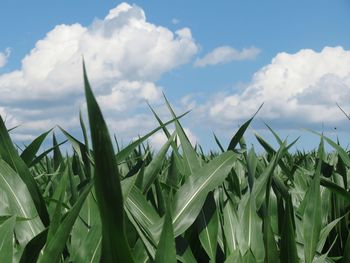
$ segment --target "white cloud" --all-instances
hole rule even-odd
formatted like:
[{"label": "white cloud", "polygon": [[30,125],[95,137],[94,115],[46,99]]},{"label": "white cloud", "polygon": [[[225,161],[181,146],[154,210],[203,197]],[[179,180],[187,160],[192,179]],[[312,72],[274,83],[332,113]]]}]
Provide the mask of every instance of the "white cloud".
[{"label": "white cloud", "polygon": [[176,18],[174,18],[171,20],[174,25],[176,25],[180,23],[180,20]]},{"label": "white cloud", "polygon": [[4,67],[7,64],[8,60],[9,57],[11,53],[11,49],[9,48],[7,48],[4,52],[0,52],[0,68]]},{"label": "white cloud", "polygon": [[62,97],[68,94],[73,94],[81,92],[81,59],[83,55],[88,66],[89,76],[95,86],[100,87],[122,80],[155,81],[164,73],[188,61],[197,51],[197,47],[192,37],[190,30],[186,28],[179,30],[174,33],[166,28],[152,24],[147,22],[144,12],[141,8],[124,3],[109,12],[104,20],[96,20],[87,28],[79,24],[67,25],[59,25],[49,32],[44,39],[38,41],[35,47],[22,61],[22,69],[0,76],[0,85],[2,93],[2,99],[21,100],[19,99],[41,98]]},{"label": "white cloud", "polygon": [[294,127],[307,124],[324,123],[335,123],[345,119],[337,107],[336,102],[343,106],[346,111],[350,110],[348,103],[350,95],[350,51],[345,50],[341,47],[325,47],[322,51],[318,52],[308,49],[301,50],[294,54],[280,53],[275,56],[270,64],[265,66],[255,73],[251,81],[242,93],[236,94],[220,94],[197,109],[202,114],[206,114],[212,120],[224,124],[228,124],[235,120],[243,120],[249,118],[264,101],[264,106],[258,116],[281,123],[285,126]]},{"label": "white cloud", "polygon": [[[149,139],[150,143],[154,149],[158,150],[159,149],[166,143],[168,139],[167,138],[163,131],[160,131],[155,134]],[[193,147],[197,144],[199,140],[198,138],[189,128],[185,127],[183,128],[185,133]],[[168,129],[170,133],[174,133],[174,129],[170,128],[172,129]],[[176,139],[179,140],[179,138]]]},{"label": "white cloud", "polygon": [[[189,29],[185,28],[173,32],[167,28],[150,23],[146,19],[144,11],[139,6],[122,3],[110,11],[104,19],[96,19],[87,27],[77,23],[70,25],[58,25],[37,42],[34,48],[23,58],[20,69],[0,75],[0,105],[4,106],[8,116],[16,116],[16,123],[21,124],[23,130],[31,132],[35,127],[26,123],[36,123],[39,131],[42,127],[52,128],[49,126],[57,124],[64,126],[78,127],[79,123],[77,119],[78,111],[84,101],[83,93],[82,68],[81,64],[83,55],[86,62],[89,78],[95,93],[102,106],[108,111],[117,111],[126,122],[134,113],[145,100],[155,102],[160,99],[161,88],[156,86],[155,82],[165,73],[189,61],[198,49]],[[129,129],[129,135],[134,136],[133,132]],[[107,115],[112,119],[112,114]]]},{"label": "white cloud", "polygon": [[239,61],[240,60],[248,60],[256,58],[256,56],[260,53],[260,49],[259,49],[255,47],[245,48],[241,51],[239,51],[229,46],[222,46],[216,48],[212,51],[207,54],[202,58],[196,60],[194,64],[194,66],[199,67],[204,67],[210,65],[222,64],[230,62],[235,60]]},{"label": "white cloud", "polygon": [[146,101],[153,102],[158,101],[161,97],[161,88],[157,87],[154,83],[150,82],[146,82],[132,81],[133,82],[125,81],[121,81],[112,87],[112,89],[110,93],[98,96],[97,99],[101,107],[107,110],[120,111],[126,111],[127,109],[136,107],[142,104],[146,103]]},{"label": "white cloud", "polygon": [[0,107],[0,115],[5,123],[8,129],[12,128],[18,125],[20,125],[19,124],[18,120],[3,107]]}]

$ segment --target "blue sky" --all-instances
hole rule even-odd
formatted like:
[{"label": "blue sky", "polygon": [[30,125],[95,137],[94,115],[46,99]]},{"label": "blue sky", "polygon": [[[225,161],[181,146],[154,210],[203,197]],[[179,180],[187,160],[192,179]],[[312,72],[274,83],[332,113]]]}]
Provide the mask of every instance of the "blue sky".
[{"label": "blue sky", "polygon": [[[339,136],[346,145],[350,126],[334,103],[338,103],[349,113],[350,83],[350,41],[349,37],[350,11],[350,2],[345,0],[291,1],[165,1],[136,1],[125,3],[118,1],[12,1],[4,0],[0,10],[1,39],[0,44],[0,90],[3,95],[0,101],[0,113],[5,116],[8,125],[22,125],[12,134],[16,141],[27,141],[56,124],[62,125],[75,134],[79,135],[78,108],[84,109],[79,60],[84,55],[91,80],[112,131],[126,142],[140,134],[144,134],[156,125],[145,104],[145,100],[149,101],[164,119],[168,118],[161,95],[163,90],[179,114],[188,109],[193,110],[183,121],[189,136],[207,149],[215,147],[212,137],[213,131],[226,143],[240,124],[247,120],[264,101],[264,106],[249,131],[248,141],[254,143],[252,133],[256,131],[272,141],[271,137],[264,127],[263,122],[267,122],[283,136],[302,137],[297,147],[308,149],[316,147],[318,138],[305,132],[300,128],[322,129],[331,136]],[[153,138],[154,145],[160,145],[164,139],[160,133]]]}]

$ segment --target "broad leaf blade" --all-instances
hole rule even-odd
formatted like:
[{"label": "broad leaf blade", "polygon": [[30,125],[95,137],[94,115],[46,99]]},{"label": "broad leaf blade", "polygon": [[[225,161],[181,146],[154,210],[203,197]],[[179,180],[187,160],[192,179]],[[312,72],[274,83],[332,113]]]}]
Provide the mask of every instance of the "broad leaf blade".
[{"label": "broad leaf blade", "polygon": [[314,177],[311,182],[308,195],[309,201],[306,205],[303,217],[303,225],[304,243],[305,263],[311,263],[315,255],[318,242],[321,230],[321,208],[320,185],[320,180],[321,166],[323,158],[323,140],[321,137],[321,141],[319,149],[318,156],[319,160],[317,165]]},{"label": "broad leaf blade", "polygon": [[49,240],[48,240],[38,261],[39,263],[54,262],[58,262],[58,261],[67,241],[69,237],[74,224],[87,197],[92,187],[92,183],[86,187],[76,203],[71,209],[66,216],[59,226],[53,237]]},{"label": "broad leaf blade", "polygon": [[[190,142],[186,134],[179,121],[177,120],[175,121],[176,133],[178,134],[183,152],[183,156],[186,170],[185,172],[187,176],[188,175],[192,174],[200,168],[200,163],[196,152]],[[163,95],[165,100],[168,108],[174,119],[176,115],[167,99],[163,93]]]},{"label": "broad leaf blade", "polygon": [[45,202],[33,177],[31,173],[25,163],[20,157],[17,152],[11,140],[3,121],[0,116],[0,156],[6,163],[10,165],[12,169],[16,171],[23,181],[27,187],[41,220],[45,226],[48,226],[50,221]]},{"label": "broad leaf blade", "polygon": [[297,250],[295,236],[295,230],[293,222],[295,220],[293,219],[294,215],[293,210],[292,203],[289,196],[285,203],[285,209],[284,213],[279,215],[279,216],[283,217],[282,222],[280,253],[280,258],[281,262],[293,263],[298,262],[299,262],[299,259],[297,254]]},{"label": "broad leaf blade", "polygon": [[20,177],[4,160],[0,160],[0,191],[4,193],[7,197],[11,214],[21,217],[27,218],[31,218],[32,220],[23,221],[17,222],[15,229],[17,239],[21,245],[26,245],[29,241],[43,230],[43,226],[40,220],[37,216],[37,212],[34,204],[30,194],[26,186],[23,182]]},{"label": "broad leaf blade", "polygon": [[155,263],[162,263],[164,262],[175,263],[177,262],[176,257],[176,251],[175,244],[174,235],[171,216],[169,210],[167,210],[165,216],[164,222],[163,224],[163,228],[158,245],[157,251],[155,257]]},{"label": "broad leaf blade", "polygon": [[32,141],[25,149],[20,156],[22,159],[26,164],[28,166],[35,157],[35,156],[37,153],[43,142],[47,136],[52,130],[51,128],[50,130],[42,134]]},{"label": "broad leaf blade", "polygon": [[197,219],[197,222],[200,242],[208,255],[213,262],[215,262],[216,256],[217,245],[218,233],[218,229],[219,225],[218,222],[218,218],[215,201],[211,191],[208,195],[204,205]]},{"label": "broad leaf blade", "polygon": [[144,173],[143,178],[143,192],[146,193],[156,178],[160,171],[168,150],[175,137],[176,133],[173,133],[173,134],[168,140],[161,148],[157,154],[147,166]]},{"label": "broad leaf blade", "polygon": [[259,112],[263,105],[261,105],[257,111],[255,113],[252,118],[251,118],[242,125],[238,130],[231,140],[227,149],[228,150],[234,150],[238,144],[242,137],[245,132],[256,115]]},{"label": "broad leaf blade", "polygon": [[175,236],[177,236],[184,232],[195,220],[199,213],[205,201],[207,194],[224,181],[233,166],[236,156],[232,151],[228,151],[215,158],[205,165],[192,175],[189,178],[179,189],[175,194],[172,209],[174,230]]},{"label": "broad leaf blade", "polygon": [[5,221],[4,223],[0,225],[0,254],[1,262],[4,263],[12,263],[13,261],[13,236],[14,228],[16,221],[16,217],[14,216]]},{"label": "broad leaf blade", "polygon": [[100,261],[101,251],[101,245],[102,239],[101,230],[101,226],[97,225],[98,226],[93,226],[88,232],[86,236],[82,241],[80,247],[76,250],[76,254],[72,257],[72,261],[78,263],[83,263],[87,262],[92,263],[97,263]]},{"label": "broad leaf blade", "polygon": [[84,79],[86,100],[87,104],[91,136],[95,159],[95,185],[96,195],[102,223],[102,245],[101,260],[105,262],[133,262],[129,247],[126,238],[124,217],[123,200],[119,174],[112,145],[110,136],[106,124],[96,100],[92,92],[86,73],[84,65]]},{"label": "broad leaf blade", "polygon": [[150,137],[161,129],[186,115],[189,112],[185,112],[185,113],[179,116],[174,118],[160,126],[156,128],[144,136],[138,139],[133,142],[116,154],[116,159],[120,162],[124,161],[134,150],[137,147],[145,141]]}]

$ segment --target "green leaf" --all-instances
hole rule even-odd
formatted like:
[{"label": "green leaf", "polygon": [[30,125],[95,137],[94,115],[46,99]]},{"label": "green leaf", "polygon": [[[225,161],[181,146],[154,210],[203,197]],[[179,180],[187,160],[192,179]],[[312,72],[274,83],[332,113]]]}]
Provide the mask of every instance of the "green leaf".
[{"label": "green leaf", "polygon": [[54,131],[52,135],[53,145],[53,154],[54,170],[56,171],[61,164],[62,164],[63,160],[62,154],[59,148],[59,147]]},{"label": "green leaf", "polygon": [[[178,120],[176,120],[175,123],[176,133],[178,134],[183,152],[183,155],[185,167],[185,173],[187,176],[194,173],[195,172],[199,169],[201,165],[196,152],[190,142],[184,130]],[[176,116],[170,104],[164,94],[163,95],[163,96],[166,102],[168,108],[174,119]]]},{"label": "green leaf", "polygon": [[[71,236],[70,249],[73,259],[80,250],[87,250],[87,247],[90,247],[91,243],[98,242],[94,238],[94,234],[89,234],[92,229],[99,229],[99,237],[102,238],[101,227],[101,222],[98,207],[95,199],[93,195],[93,191],[92,190],[86,199],[72,230]],[[88,237],[92,239],[88,241],[86,239],[81,237]]]},{"label": "green leaf", "polygon": [[231,254],[227,257],[226,258],[225,262],[223,263],[231,263],[233,262],[238,263],[242,263],[243,261],[242,257],[239,250],[238,249],[236,250]]},{"label": "green leaf", "polygon": [[265,126],[268,128],[275,138],[279,145],[281,145],[283,141],[282,140],[278,135],[268,124],[264,122]]},{"label": "green leaf", "polygon": [[265,249],[265,262],[268,263],[275,263],[279,262],[278,251],[273,231],[271,225],[271,220],[269,216],[265,216],[267,217],[264,217],[263,225],[263,229]]},{"label": "green leaf", "polygon": [[116,158],[118,162],[121,162],[125,160],[134,150],[137,147],[141,144],[158,131],[164,127],[188,114],[188,112],[185,112],[185,113],[179,116],[174,118],[167,122],[162,125],[161,125],[145,135],[146,136],[141,137],[133,142],[116,154]]},{"label": "green leaf", "polygon": [[318,241],[317,250],[319,252],[321,252],[327,239],[329,234],[332,230],[343,218],[344,217],[341,217],[334,220],[328,224],[321,230],[320,237]]},{"label": "green leaf", "polygon": [[265,250],[265,262],[268,263],[275,263],[279,262],[277,245],[275,240],[275,236],[273,232],[271,224],[270,205],[270,195],[272,180],[271,176],[266,187],[266,191],[265,204],[263,211],[263,235]]},{"label": "green leaf", "polygon": [[77,199],[78,195],[77,184],[76,186],[75,178],[73,174],[72,167],[73,166],[69,165],[69,161],[68,160],[68,165],[66,165],[70,168],[68,170],[69,186],[71,197],[70,201],[71,203],[75,203]]},{"label": "green leaf", "polygon": [[181,176],[180,168],[178,166],[179,163],[175,153],[173,150],[170,159],[170,166],[169,166],[167,175],[166,184],[171,187],[175,188],[179,185],[181,178],[182,174]]},{"label": "green leaf", "polygon": [[83,192],[79,197],[77,201],[65,217],[61,223],[56,231],[54,236],[49,240],[47,240],[47,243],[44,248],[40,256],[38,262],[40,263],[53,262],[58,262],[60,255],[62,252],[71,233],[73,226],[88,195],[92,187],[92,183],[86,186]]},{"label": "green leaf", "polygon": [[323,141],[321,137],[321,141],[319,149],[318,156],[319,160],[316,168],[314,178],[312,179],[308,194],[309,202],[307,202],[303,216],[303,225],[304,243],[304,247],[305,263],[311,263],[315,255],[318,242],[321,230],[321,208],[320,185],[320,177],[322,160],[324,152],[323,149]]},{"label": "green leaf", "polygon": [[11,140],[3,121],[0,116],[0,155],[3,160],[20,176],[22,180],[25,184],[29,192],[41,220],[45,226],[48,226],[50,221],[49,217],[44,200],[34,179],[31,173],[25,163],[20,157],[17,152]]},{"label": "green leaf", "polygon": [[129,246],[126,239],[124,217],[123,200],[119,174],[112,145],[110,136],[106,124],[96,100],[93,94],[86,74],[85,65],[84,66],[84,76],[85,92],[89,119],[90,129],[95,160],[95,186],[97,201],[99,208],[102,224],[102,245],[101,260],[104,262],[123,262],[127,263],[133,261]]},{"label": "green leaf", "polygon": [[348,167],[350,167],[350,158],[347,152],[339,145],[327,137],[322,134],[312,131],[308,130],[311,132],[320,136],[321,137],[331,146],[336,150],[339,156],[346,165]]},{"label": "green leaf", "polygon": [[200,241],[203,247],[213,263],[214,261],[215,263],[217,247],[218,231],[219,224],[218,223],[218,217],[215,202],[212,191],[208,195],[203,207],[197,219],[197,225],[199,236]]},{"label": "green leaf", "polygon": [[[61,178],[61,180],[54,194],[53,199],[54,197],[55,201],[58,196],[58,201],[56,204],[55,209],[54,211],[52,206],[52,210],[53,212],[51,215],[51,222],[48,233],[47,238],[47,242],[51,242],[50,241],[55,235],[60,224],[63,215],[62,212],[62,205],[65,194],[67,182],[67,171]],[[67,165],[66,170],[66,172],[69,168],[69,165]]]},{"label": "green leaf", "polygon": [[33,218],[32,220],[22,221],[16,223],[15,229],[16,237],[20,244],[24,246],[26,244],[34,237],[38,234],[43,230],[43,226],[40,220],[37,216],[37,212],[34,204],[30,194],[26,186],[23,182],[20,177],[5,161],[0,159],[0,191],[4,193],[7,197],[8,203],[10,209],[10,213],[17,216],[27,218]]},{"label": "green leaf", "polygon": [[[123,200],[126,200],[128,197],[130,192],[135,185],[136,187],[136,180],[138,179],[135,177],[139,175],[134,175],[136,176],[128,177],[126,178],[121,181],[122,192]],[[124,202],[125,204],[125,201]]]},{"label": "green leaf", "polygon": [[[55,180],[57,185],[50,196],[52,200],[58,200],[62,197],[60,196],[63,195],[62,198],[65,197],[66,189],[67,189],[68,175],[69,165],[65,165],[65,167],[64,172],[63,170],[61,175],[60,173],[60,178],[56,180]],[[52,218],[55,216],[53,215],[57,207],[55,203],[51,202],[48,206],[49,214],[50,212],[50,217]],[[50,224],[50,228],[52,225],[52,221]]]},{"label": "green leaf", "polygon": [[72,262],[79,263],[85,263],[87,262],[92,263],[96,263],[100,262],[101,250],[102,237],[101,232],[101,225],[97,225],[92,227],[91,228],[87,233],[86,237],[83,238],[81,243],[78,249],[73,251],[76,253],[72,256]]},{"label": "green leaf", "polygon": [[[157,244],[151,232],[148,228],[144,228],[141,224],[138,223],[137,218],[136,216],[133,216],[129,210],[126,210],[126,214],[128,218],[134,227],[138,235],[140,240],[142,241],[143,245],[151,259],[153,260],[155,256],[156,252],[156,244]],[[159,241],[160,234],[159,232],[159,236],[157,238]]]},{"label": "green leaf", "polygon": [[342,262],[345,263],[346,263],[350,262],[350,233],[348,233],[348,236],[345,244],[343,258]]},{"label": "green leaf", "polygon": [[295,229],[293,221],[294,221],[294,217],[293,208],[290,196],[286,201],[285,204],[285,209],[283,214],[279,214],[279,217],[282,217],[281,235],[280,254],[280,258],[281,262],[291,263],[295,263],[300,261],[297,255],[297,252],[295,236]]},{"label": "green leaf", "polygon": [[75,152],[79,158],[79,160],[83,165],[84,163],[84,168],[88,171],[85,171],[85,174],[89,174],[88,170],[90,166],[91,162],[90,158],[89,157],[88,150],[84,144],[75,138],[61,127],[59,127],[63,134],[64,134],[71,144]]},{"label": "green leaf", "polygon": [[250,249],[249,249],[243,257],[242,261],[244,262],[242,263],[256,263],[258,262]]},{"label": "green leaf", "polygon": [[157,223],[160,219],[159,215],[156,212],[156,211],[150,204],[142,194],[138,188],[134,186],[131,190],[125,203],[126,208],[131,212],[131,214],[137,218],[138,223],[142,225],[143,227],[148,228]]},{"label": "green leaf", "polygon": [[325,187],[331,191],[339,197],[341,197],[345,199],[346,201],[350,203],[350,193],[343,188],[329,180],[321,177],[320,184]]},{"label": "green leaf", "polygon": [[140,237],[145,247],[152,258],[154,258],[156,251],[157,244],[159,241],[160,235],[161,233],[157,231],[158,229],[157,227],[155,232],[152,226],[162,227],[163,222],[155,210],[145,198],[137,187],[133,186],[129,194],[125,203],[126,210],[128,218],[134,226]]},{"label": "green leaf", "polygon": [[253,193],[256,199],[255,201],[257,209],[261,209],[260,208],[265,199],[266,193],[266,187],[270,179],[273,175],[275,169],[280,159],[283,157],[285,150],[284,144],[283,143],[281,147],[278,151],[272,158],[270,162],[263,172],[260,175],[255,181],[252,189],[252,193]]},{"label": "green leaf", "polygon": [[[166,126],[164,126],[164,124],[155,111],[151,106],[149,103],[147,103],[152,112],[154,116],[157,120],[160,126],[162,127],[163,131],[167,137],[168,139],[172,136],[171,135]],[[173,150],[174,158],[177,164],[179,164],[181,161],[182,163],[180,155],[178,151],[177,145],[175,141],[173,141],[171,145]]]},{"label": "green leaf", "polygon": [[221,152],[225,152],[225,151],[222,145],[219,140],[215,134],[214,132],[213,135],[216,143],[221,151]]},{"label": "green leaf", "polygon": [[8,219],[2,224],[0,226],[0,252],[1,262],[4,263],[12,263],[13,261],[13,241],[14,227],[16,222],[16,218],[17,217],[13,216]]},{"label": "green leaf", "polygon": [[164,262],[175,263],[177,262],[176,257],[176,253],[173,228],[171,216],[169,210],[167,210],[165,214],[165,220],[164,218],[163,228],[158,245],[157,251],[155,257],[155,263],[162,263]]},{"label": "green leaf", "polygon": [[252,189],[254,181],[256,169],[257,167],[257,163],[258,159],[256,155],[253,147],[252,147],[248,154],[247,158],[247,162],[248,180],[250,189]]},{"label": "green leaf", "polygon": [[155,191],[154,191],[156,196],[157,208],[156,206],[159,215],[163,216],[164,215],[166,210],[165,195],[163,191],[162,186],[158,178],[156,178],[154,182],[154,187]]},{"label": "green leaf", "polygon": [[20,259],[20,263],[36,263],[40,253],[45,244],[47,239],[48,230],[47,228],[44,230],[36,236],[28,243],[27,244],[24,249]]},{"label": "green leaf", "polygon": [[197,263],[197,261],[194,256],[193,254],[190,246],[186,239],[181,236],[178,236],[176,239],[176,244],[177,254],[179,255],[178,259],[180,262],[187,263]]},{"label": "green leaf", "polygon": [[43,142],[47,136],[52,130],[51,128],[50,130],[42,134],[32,141],[25,149],[20,156],[22,159],[26,164],[28,166],[35,157],[35,156],[37,153]]},{"label": "green leaf", "polygon": [[148,258],[147,252],[143,244],[141,239],[138,239],[135,244],[134,248],[133,249],[133,254],[135,261],[135,262],[139,262],[146,263],[149,261],[149,256]]},{"label": "green leaf", "polygon": [[[265,255],[263,238],[262,231],[262,221],[258,215],[256,211],[255,199],[253,193],[251,193],[248,200],[247,204],[242,211],[244,212],[240,215],[239,214],[240,227],[238,232],[240,235],[238,240],[240,248],[241,254],[245,254],[250,251],[253,253],[256,262],[263,262]],[[239,204],[242,205],[243,203]]]},{"label": "green leaf", "polygon": [[61,145],[67,142],[68,141],[64,141],[46,150],[38,156],[36,157],[30,162],[29,167],[33,167],[34,166],[38,163],[43,159],[47,157],[49,153],[57,148]]},{"label": "green leaf", "polygon": [[231,140],[227,149],[228,150],[234,150],[238,144],[242,137],[245,132],[256,115],[260,110],[262,108],[263,104],[262,104],[255,113],[252,118],[251,118],[241,126]]},{"label": "green leaf", "polygon": [[161,169],[166,156],[166,154],[168,150],[176,135],[175,131],[170,138],[168,140],[161,148],[157,154],[147,166],[144,173],[143,180],[143,193],[146,193],[149,189],[152,184],[157,177]]},{"label": "green leaf", "polygon": [[234,164],[234,160],[236,160],[236,157],[232,150],[224,153],[212,160],[190,176],[186,182],[181,186],[174,196],[172,210],[174,230],[175,236],[177,236],[184,232],[195,220],[199,213],[205,201],[207,194],[224,181]]},{"label": "green leaf", "polygon": [[225,237],[226,242],[227,246],[227,251],[225,251],[225,255],[238,254],[235,252],[240,250],[238,250],[237,237],[237,230],[240,225],[238,219],[237,212],[234,207],[231,200],[229,199],[226,204],[223,211],[224,220],[223,229],[223,234]]},{"label": "green leaf", "polygon": [[[83,134],[85,146],[86,153],[86,157],[88,157],[90,156],[90,152],[89,141],[88,139],[86,127],[83,118],[82,113],[83,112],[79,111],[79,116],[80,124]],[[91,166],[91,162],[87,162],[85,167],[86,169],[86,174],[87,178],[91,178],[91,170],[92,170]]]}]

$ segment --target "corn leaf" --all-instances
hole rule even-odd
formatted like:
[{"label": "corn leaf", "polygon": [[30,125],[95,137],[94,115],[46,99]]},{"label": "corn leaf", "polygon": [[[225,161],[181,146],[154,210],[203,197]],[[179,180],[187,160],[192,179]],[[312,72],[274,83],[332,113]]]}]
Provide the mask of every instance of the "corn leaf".
[{"label": "corn leaf", "polygon": [[163,224],[163,228],[158,245],[157,251],[155,257],[155,263],[162,263],[164,262],[175,263],[177,262],[176,257],[176,252],[174,236],[172,221],[171,216],[169,210],[167,210],[165,216],[164,222]]},{"label": "corn leaf", "polygon": [[205,201],[207,194],[224,181],[233,166],[233,163],[236,158],[235,154],[231,151],[229,151],[224,153],[212,160],[188,178],[190,178],[179,188],[174,197],[172,210],[174,229],[175,236],[177,236],[184,232],[195,220],[199,213]]},{"label": "corn leaf", "polygon": [[13,242],[14,228],[16,221],[16,217],[12,216],[3,223],[0,226],[0,252],[1,262],[4,263],[12,263],[13,261]]},{"label": "corn leaf", "polygon": [[111,262],[133,262],[129,246],[126,239],[122,193],[119,174],[109,133],[100,109],[92,92],[87,76],[84,65],[84,75],[85,93],[86,97],[92,142],[95,159],[95,188],[102,224],[102,245],[101,260],[106,263]]}]

